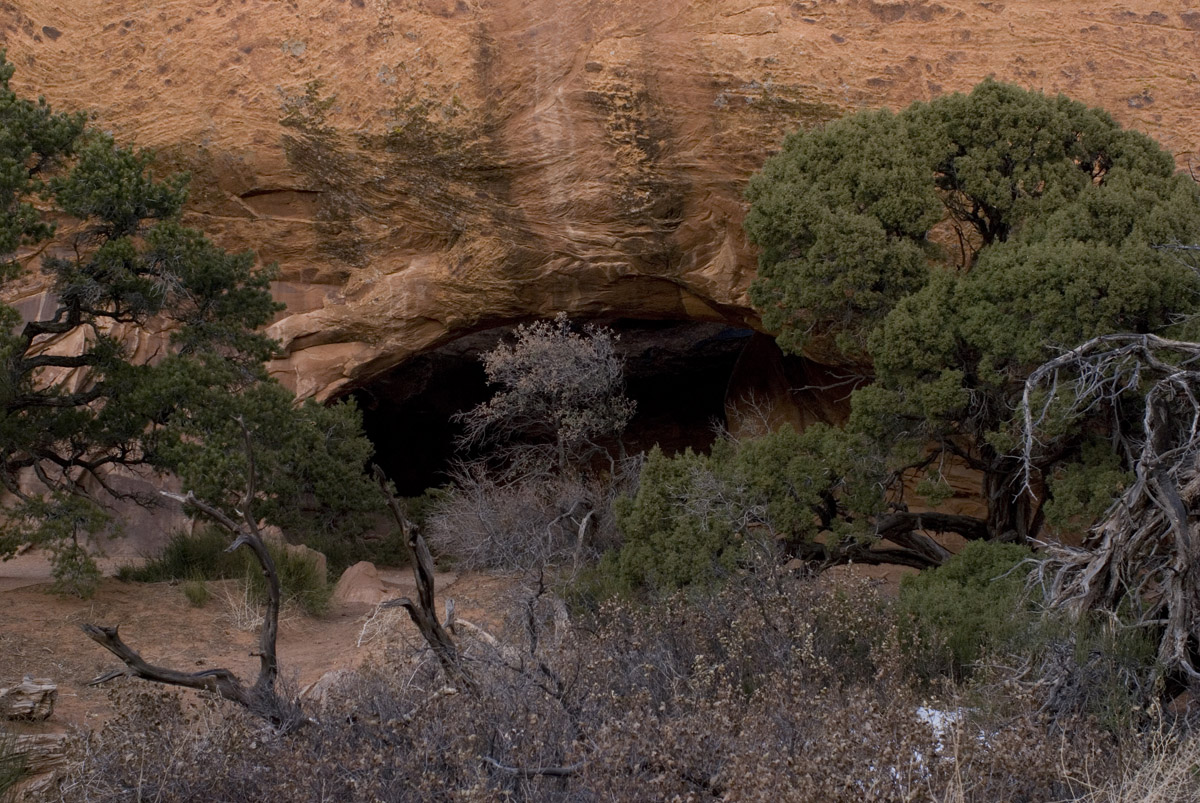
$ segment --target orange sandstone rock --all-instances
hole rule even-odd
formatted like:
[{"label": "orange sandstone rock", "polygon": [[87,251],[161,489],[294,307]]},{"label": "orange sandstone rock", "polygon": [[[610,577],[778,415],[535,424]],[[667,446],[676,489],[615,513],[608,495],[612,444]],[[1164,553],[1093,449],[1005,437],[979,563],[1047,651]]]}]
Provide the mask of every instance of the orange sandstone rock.
[{"label": "orange sandstone rock", "polygon": [[[756,263],[741,231],[743,184],[788,131],[860,107],[895,106],[970,87],[988,75],[1105,106],[1122,122],[1158,138],[1185,166],[1195,154],[1200,133],[1200,12],[1152,2],[1071,0],[796,0],[778,3],[551,0],[195,0],[163,4],[126,0],[0,0],[0,43],[18,68],[16,86],[64,108],[88,109],[100,127],[160,152],[164,164],[194,173],[188,219],[230,250],[250,248],[281,267],[276,292],[289,308],[271,328],[288,352],[272,369],[301,395],[327,399],[369,381],[408,357],[475,329],[565,310],[573,315],[726,321],[757,325],[745,293]],[[34,305],[39,288],[28,282],[9,295]]]}]

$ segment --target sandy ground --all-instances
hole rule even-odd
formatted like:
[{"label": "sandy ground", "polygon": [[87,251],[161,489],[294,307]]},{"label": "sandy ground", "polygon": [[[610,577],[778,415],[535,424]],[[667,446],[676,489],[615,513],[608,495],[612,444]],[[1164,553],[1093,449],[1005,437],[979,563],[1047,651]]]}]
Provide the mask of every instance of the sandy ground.
[{"label": "sandy ground", "polygon": [[[149,662],[187,672],[222,666],[251,681],[257,672],[257,629],[241,629],[235,620],[240,592],[236,581],[211,582],[212,599],[202,608],[191,606],[177,583],[127,583],[106,576],[92,600],[56,595],[50,591],[49,566],[44,556],[34,552],[0,564],[0,686],[10,685],[26,675],[53,680],[59,686],[57,707],[51,720],[21,730],[59,731],[73,727],[96,727],[109,713],[106,689],[87,685],[90,680],[119,666],[120,662],[81,633],[80,624],[120,625],[122,638]],[[385,643],[406,642],[416,647],[420,636],[402,614],[390,617],[385,636],[359,644],[364,622],[374,608],[364,604],[335,606],[325,617],[314,618],[286,610],[281,618],[278,649],[283,674],[303,688],[331,670],[356,667],[382,651]],[[484,575],[445,575],[438,587],[439,602],[453,597],[460,617],[494,627],[514,590],[512,578]],[[381,570],[381,576],[396,586],[397,595],[416,595],[408,570]],[[110,559],[107,570],[121,563]]]},{"label": "sandy ground", "polygon": [[[58,698],[53,717],[42,723],[6,723],[7,730],[20,734],[59,734],[79,729],[98,729],[113,712],[107,686],[88,686],[90,680],[121,666],[118,660],[85,636],[81,624],[118,625],[124,641],[151,663],[186,672],[225,667],[249,682],[257,675],[257,627],[244,621],[244,596],[239,581],[208,582],[212,598],[202,607],[191,606],[178,583],[127,583],[107,575],[91,600],[54,594],[45,554],[32,551],[0,565],[0,688],[17,682],[26,675],[58,684]],[[372,604],[335,604],[329,614],[316,619],[285,608],[280,623],[278,648],[283,680],[302,690],[329,672],[380,660],[388,649],[399,645],[414,651],[423,646],[417,632],[402,610],[393,609],[379,616]],[[505,615],[523,591],[514,576],[474,574],[436,576],[439,605],[453,598],[458,616],[500,634]],[[853,567],[830,573],[829,579],[868,580],[886,594],[896,592],[903,567]],[[393,596],[417,596],[410,569],[380,569],[379,574]],[[120,555],[101,559],[106,575],[138,557]],[[116,683],[141,683],[135,680],[120,680]]]},{"label": "sandy ground", "polygon": [[[118,666],[120,662],[81,633],[80,624],[119,625],[123,639],[149,662],[187,672],[222,666],[249,680],[257,673],[257,629],[238,621],[243,593],[237,581],[209,582],[212,598],[202,607],[191,606],[178,583],[126,583],[108,575],[90,601],[52,593],[49,563],[43,553],[31,552],[0,564],[0,686],[10,685],[26,675],[49,679],[59,685],[58,705],[48,729],[96,725],[108,712],[105,688],[88,686],[88,681]],[[374,609],[370,604],[335,604],[328,614],[318,619],[284,609],[277,647],[284,676],[303,689],[331,670],[356,667],[381,654],[386,643],[404,642],[417,649],[421,637],[401,611],[389,612],[385,630],[372,629],[364,641],[362,628]],[[477,574],[436,576],[439,605],[453,598],[458,616],[496,631],[520,589],[512,576]],[[855,566],[830,573],[833,577],[869,578],[886,594],[894,594],[906,568]],[[380,576],[393,587],[395,596],[417,596],[409,569],[380,569]],[[100,559],[106,576],[133,558],[126,556]]]}]

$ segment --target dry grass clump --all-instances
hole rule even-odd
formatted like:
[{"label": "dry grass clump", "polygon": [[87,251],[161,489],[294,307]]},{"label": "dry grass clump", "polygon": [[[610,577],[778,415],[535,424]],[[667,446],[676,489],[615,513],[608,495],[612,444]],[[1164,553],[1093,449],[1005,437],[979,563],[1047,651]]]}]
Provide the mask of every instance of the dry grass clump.
[{"label": "dry grass clump", "polygon": [[402,608],[394,607],[386,607],[381,603],[362,619],[362,624],[355,645],[359,647],[386,639],[394,633],[402,622],[410,621],[407,614]]},{"label": "dry grass clump", "polygon": [[[230,627],[243,632],[252,632],[262,629],[266,605],[259,599],[250,583],[244,580],[214,581],[215,590],[212,594],[219,604],[217,619]],[[294,597],[285,600],[277,620],[281,628],[292,625],[306,613],[302,603]]]},{"label": "dry grass clump", "polygon": [[1124,775],[1094,790],[1083,800],[1087,803],[1200,803],[1200,738],[1195,734],[1164,733],[1155,735],[1133,760],[1127,762],[1129,769]]},{"label": "dry grass clump", "polygon": [[939,734],[915,714],[923,699],[903,667],[893,615],[867,588],[829,589],[811,581],[787,580],[734,585],[714,596],[692,599],[676,596],[650,607],[614,601],[565,629],[560,608],[544,593],[529,596],[502,640],[470,637],[470,627],[459,627],[460,647],[473,682],[449,688],[431,657],[391,654],[384,665],[353,674],[327,692],[307,725],[278,736],[248,715],[219,701],[131,685],[114,692],[118,714],[98,733],[79,739],[75,762],[59,781],[53,798],[69,801],[334,800],[581,801],[608,800],[1037,801],[1071,799],[1116,779],[1112,740],[1086,720],[1054,724],[1036,715],[1036,701],[1010,706],[1007,715],[984,722],[965,714]]}]

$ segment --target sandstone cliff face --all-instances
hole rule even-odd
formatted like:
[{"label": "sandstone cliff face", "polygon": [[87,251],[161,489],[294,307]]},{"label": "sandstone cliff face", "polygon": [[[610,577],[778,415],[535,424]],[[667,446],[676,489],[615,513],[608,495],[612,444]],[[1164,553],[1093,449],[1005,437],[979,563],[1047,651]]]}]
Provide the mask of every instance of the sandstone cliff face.
[{"label": "sandstone cliff face", "polygon": [[865,106],[892,106],[970,87],[987,75],[1077,97],[1158,138],[1185,165],[1200,147],[1200,12],[1165,3],[1080,0],[797,0],[785,3],[564,0],[114,0],[0,0],[0,42],[18,68],[16,85],[63,108],[89,109],[100,126],[159,152],[168,165],[193,171],[191,221],[229,249],[252,248],[282,269],[276,293],[289,307],[272,329],[289,352],[273,369],[300,394],[329,398],[363,385],[411,356],[474,330],[564,310],[575,316],[708,320],[755,326],[745,293],[755,262],[741,232],[743,184],[788,130]]}]

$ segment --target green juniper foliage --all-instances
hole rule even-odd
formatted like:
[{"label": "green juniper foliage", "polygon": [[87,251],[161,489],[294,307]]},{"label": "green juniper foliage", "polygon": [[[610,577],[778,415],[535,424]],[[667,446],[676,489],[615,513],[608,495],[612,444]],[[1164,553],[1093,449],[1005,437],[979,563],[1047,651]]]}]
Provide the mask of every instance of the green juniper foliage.
[{"label": "green juniper foliage", "polygon": [[[302,538],[362,533],[377,496],[362,470],[369,453],[357,412],[350,407],[295,406],[289,393],[267,377],[262,363],[274,353],[275,343],[258,331],[279,308],[269,294],[270,269],[256,269],[253,253],[229,254],[180,221],[187,176],[156,177],[151,154],[117,145],[109,135],[85,128],[83,116],[55,113],[44,103],[21,99],[8,87],[13,68],[0,56],[0,265],[7,280],[20,275],[23,255],[42,252],[39,266],[50,292],[49,314],[23,318],[12,306],[0,303],[0,486],[20,500],[0,536],[0,555],[8,556],[23,543],[59,544],[69,535],[70,547],[58,550],[62,570],[75,577],[80,563],[91,565],[78,537],[104,528],[76,507],[103,501],[113,469],[175,471],[190,491],[228,511],[249,503],[255,515]],[[237,496],[246,489],[250,454],[257,465],[256,499],[246,502]],[[71,515],[92,522],[63,530],[59,513],[70,499]],[[145,339],[161,343],[151,359],[133,359],[136,346]]]},{"label": "green juniper foliage", "polygon": [[909,651],[915,670],[926,676],[945,673],[961,676],[990,649],[1012,648],[1016,639],[1030,634],[1034,620],[1033,610],[1026,600],[1025,580],[1028,573],[1020,565],[1032,557],[1030,549],[1012,544],[973,542],[941,567],[903,578],[900,595],[901,641]]},{"label": "green juniper foliage", "polygon": [[[1045,360],[1094,336],[1114,332],[1187,334],[1197,307],[1200,277],[1160,245],[1200,242],[1200,200],[1194,180],[1177,172],[1172,156],[1145,135],[1121,129],[1108,114],[1060,96],[1051,97],[987,79],[968,95],[948,95],[898,112],[866,111],[793,135],[750,183],[747,231],[762,253],[751,297],[786,350],[837,349],[851,362],[871,363],[876,382],[854,393],[851,426],[881,444],[895,463],[931,463],[923,445],[933,442],[940,454],[954,454],[984,474],[988,533],[991,537],[1034,535],[1042,522],[1036,494],[1023,489],[1021,466],[1015,458],[1015,408],[1026,376]],[[1035,481],[1045,477],[1053,498],[1058,480],[1072,478],[1078,495],[1078,471],[1056,474],[1058,464],[1101,461],[1108,471],[1112,462],[1090,447],[1112,422],[1112,406],[1098,405],[1056,422],[1034,457]]]},{"label": "green juniper foliage", "polygon": [[782,557],[798,557],[820,565],[872,558],[867,552],[872,539],[863,514],[882,507],[882,478],[878,473],[879,463],[861,437],[819,423],[799,434],[789,426],[756,439],[718,441],[708,457],[689,451],[669,458],[656,448],[648,456],[635,495],[618,500],[616,514],[624,542],[620,551],[607,557],[600,569],[614,589],[668,590],[686,586],[703,587],[722,581],[741,568],[774,563]]}]

